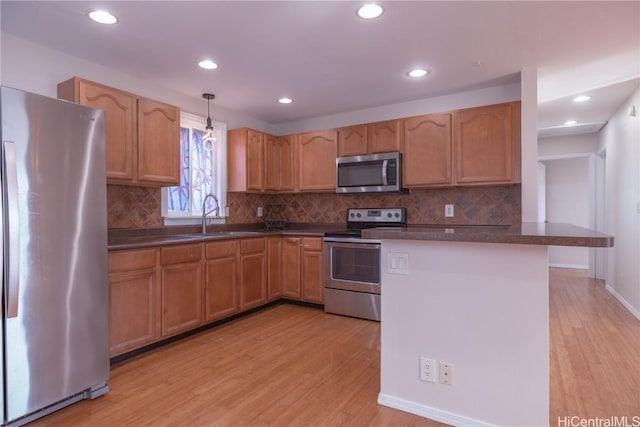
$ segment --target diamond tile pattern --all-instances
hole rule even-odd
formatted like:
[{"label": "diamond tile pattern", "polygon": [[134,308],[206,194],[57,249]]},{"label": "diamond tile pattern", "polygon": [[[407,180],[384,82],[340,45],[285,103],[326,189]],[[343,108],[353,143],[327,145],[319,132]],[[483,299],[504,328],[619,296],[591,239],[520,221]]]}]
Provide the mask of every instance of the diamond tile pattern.
[{"label": "diamond tile pattern", "polygon": [[161,215],[161,193],[160,188],[116,185],[107,185],[107,219],[109,228],[125,228],[156,227],[164,225]]},{"label": "diamond tile pattern", "polygon": [[[263,222],[256,215],[258,206],[265,208],[269,204],[285,204],[284,216],[288,222],[305,223],[346,223],[346,208],[399,207],[406,207],[408,224],[446,224],[505,225],[521,223],[521,185],[506,186],[452,188],[421,190],[413,190],[408,194],[378,194],[358,195],[327,193],[289,194],[258,194],[228,193],[227,202],[231,215],[226,222],[232,224]],[[158,227],[162,226],[160,188],[107,185],[108,221],[109,228],[125,228]],[[444,204],[454,204],[455,216],[451,218],[444,218]]]},{"label": "diamond tile pattern", "polygon": [[[227,223],[249,223],[262,221],[256,217],[257,206],[265,207],[269,203],[285,204],[284,216],[289,222],[312,223],[346,223],[346,211],[348,207],[360,208],[383,207],[406,207],[408,224],[446,224],[505,225],[521,223],[521,185],[508,186],[476,187],[414,190],[407,194],[382,194],[356,195],[329,193],[266,195],[260,194],[228,193],[227,201],[231,215]],[[444,204],[454,204],[455,217],[444,218]]]}]

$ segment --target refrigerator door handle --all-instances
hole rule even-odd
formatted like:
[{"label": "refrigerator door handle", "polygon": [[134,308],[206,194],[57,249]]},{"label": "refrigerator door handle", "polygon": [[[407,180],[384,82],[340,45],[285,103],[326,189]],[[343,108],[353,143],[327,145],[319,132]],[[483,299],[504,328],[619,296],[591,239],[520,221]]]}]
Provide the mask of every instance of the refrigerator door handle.
[{"label": "refrigerator door handle", "polygon": [[6,314],[8,318],[17,317],[18,313],[19,289],[19,258],[20,254],[19,233],[18,187],[15,147],[15,143],[10,141],[3,141],[3,152],[4,174],[3,178],[4,190],[3,194],[4,198],[5,214],[4,218],[5,226],[5,230],[8,235],[8,244],[5,248],[5,265],[7,281],[7,287],[6,291],[7,299],[7,309]]}]

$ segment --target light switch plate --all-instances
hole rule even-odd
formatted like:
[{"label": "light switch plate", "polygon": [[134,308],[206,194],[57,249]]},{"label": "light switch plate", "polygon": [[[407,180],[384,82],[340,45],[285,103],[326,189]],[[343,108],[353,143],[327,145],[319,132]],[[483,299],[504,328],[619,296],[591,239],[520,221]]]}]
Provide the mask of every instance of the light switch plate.
[{"label": "light switch plate", "polygon": [[402,252],[389,252],[388,255],[387,272],[391,274],[396,274],[409,275],[409,254]]}]

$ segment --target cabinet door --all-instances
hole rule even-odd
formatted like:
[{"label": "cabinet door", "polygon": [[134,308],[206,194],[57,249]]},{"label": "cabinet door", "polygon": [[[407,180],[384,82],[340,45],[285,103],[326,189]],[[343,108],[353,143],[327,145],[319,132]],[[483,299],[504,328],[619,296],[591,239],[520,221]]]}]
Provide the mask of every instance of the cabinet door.
[{"label": "cabinet door", "polygon": [[283,191],[292,191],[294,188],[294,170],[293,166],[294,162],[294,157],[293,136],[284,136],[278,138],[278,157],[279,183],[278,190]]},{"label": "cabinet door", "polygon": [[279,165],[280,161],[279,156],[280,149],[279,148],[279,139],[270,135],[264,135],[264,189],[270,191],[275,191],[280,189],[280,176]]},{"label": "cabinet door", "polygon": [[136,98],[131,94],[84,80],[79,80],[77,103],[105,110],[106,162],[106,172],[108,180],[125,181],[131,181],[135,179],[134,166],[136,127]]},{"label": "cabinet door", "polygon": [[201,254],[201,245],[174,246],[162,248],[162,337],[169,336],[192,329],[202,324],[203,318],[203,284]]},{"label": "cabinet door", "polygon": [[159,282],[159,275],[155,249],[142,249],[144,250],[122,251],[109,253],[109,323],[110,357],[153,343],[159,339]]},{"label": "cabinet door", "polygon": [[137,272],[112,274],[109,277],[109,306],[110,312],[109,323],[110,357],[155,342],[157,338],[155,329],[157,282],[156,272],[151,270]]},{"label": "cabinet door", "polygon": [[373,123],[368,126],[369,130],[369,152],[373,153],[396,152],[400,151],[401,141],[400,120],[392,120]]},{"label": "cabinet door", "polygon": [[150,100],[139,98],[138,103],[138,181],[156,184],[180,185],[179,167],[180,143],[179,131],[180,123],[180,110],[176,107]]},{"label": "cabinet door", "polygon": [[281,261],[281,247],[282,245],[280,237],[267,238],[267,263],[268,295],[269,301],[277,299],[282,296]]},{"label": "cabinet door", "polygon": [[324,300],[323,271],[322,239],[316,238],[311,238],[303,237],[301,245],[302,249],[301,270],[301,276],[302,298],[304,301],[322,304]]},{"label": "cabinet door", "polygon": [[263,134],[252,130],[247,130],[247,167],[246,171],[247,175],[247,190],[256,191],[260,191],[264,190],[264,144]]},{"label": "cabinet door", "polygon": [[301,297],[300,278],[300,238],[294,237],[283,237],[282,242],[282,294],[284,298],[298,299]]},{"label": "cabinet door", "polygon": [[210,243],[206,245],[205,280],[205,321],[209,322],[228,317],[240,311],[238,294],[239,286],[239,263],[238,240],[230,240],[228,241]]},{"label": "cabinet door", "polygon": [[313,132],[299,135],[297,163],[299,189],[302,191],[335,191],[337,143],[337,131],[326,131],[324,132]]},{"label": "cabinet door", "polygon": [[241,240],[240,281],[240,309],[244,311],[264,304],[268,301],[266,257],[266,238],[259,238],[257,239],[251,239]]},{"label": "cabinet door", "polygon": [[514,129],[513,118],[519,116],[512,111],[515,107],[519,108],[519,103],[508,103],[461,110],[454,113],[454,143],[456,159],[456,169],[455,177],[456,183],[470,183],[474,184],[491,183],[510,183],[514,181],[514,145],[519,143],[520,136],[515,134]]},{"label": "cabinet door", "polygon": [[352,126],[339,129],[338,133],[339,137],[338,148],[338,156],[349,156],[364,155],[368,153],[367,125],[358,125],[356,126]]},{"label": "cabinet door", "polygon": [[403,174],[403,184],[407,187],[421,187],[450,185],[452,181],[452,153],[451,130],[451,114],[433,114],[409,118],[404,120]]}]

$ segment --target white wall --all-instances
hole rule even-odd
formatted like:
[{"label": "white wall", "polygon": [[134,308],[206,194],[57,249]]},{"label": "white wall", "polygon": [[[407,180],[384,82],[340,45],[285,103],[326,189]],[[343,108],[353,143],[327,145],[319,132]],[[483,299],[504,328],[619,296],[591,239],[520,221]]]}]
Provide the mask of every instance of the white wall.
[{"label": "white wall", "polygon": [[[546,221],[557,223],[567,223],[583,227],[590,228],[589,222],[591,209],[589,196],[592,191],[589,185],[590,181],[590,166],[588,157],[573,158],[545,161],[546,169]],[[549,250],[549,266],[558,267],[587,269],[589,264],[589,249],[581,247],[557,247],[551,246]]]},{"label": "white wall", "polygon": [[[110,68],[69,55],[25,40],[6,33],[0,33],[0,84],[47,96],[56,97],[57,84],[74,76],[81,77],[152,99],[178,106],[181,110],[205,117],[207,110],[206,100],[187,96],[153,82],[143,76],[131,76]],[[229,129],[246,126],[265,132],[270,130],[269,124],[251,117],[217,106],[212,102],[212,114],[214,120],[227,123]]]},{"label": "white wall", "polygon": [[[381,253],[383,293],[381,312],[381,387],[378,403],[454,425],[540,426],[549,424],[549,317],[547,247],[535,245],[394,240],[383,240]],[[453,364],[453,386],[419,380],[419,360],[421,356]],[[408,274],[393,274],[388,271],[390,253],[408,253]]]},{"label": "white wall", "polygon": [[637,111],[640,107],[640,88],[638,88],[610,119],[607,125],[599,132],[599,147],[606,150],[606,178],[605,203],[607,232],[615,236],[615,247],[609,252],[607,270],[607,288],[640,320],[640,146],[640,113],[631,118],[627,113],[630,106],[635,105]]},{"label": "white wall", "polygon": [[563,155],[573,154],[596,153],[598,149],[598,134],[594,133],[586,134],[560,136],[540,138],[538,141],[538,156],[541,157]]}]

